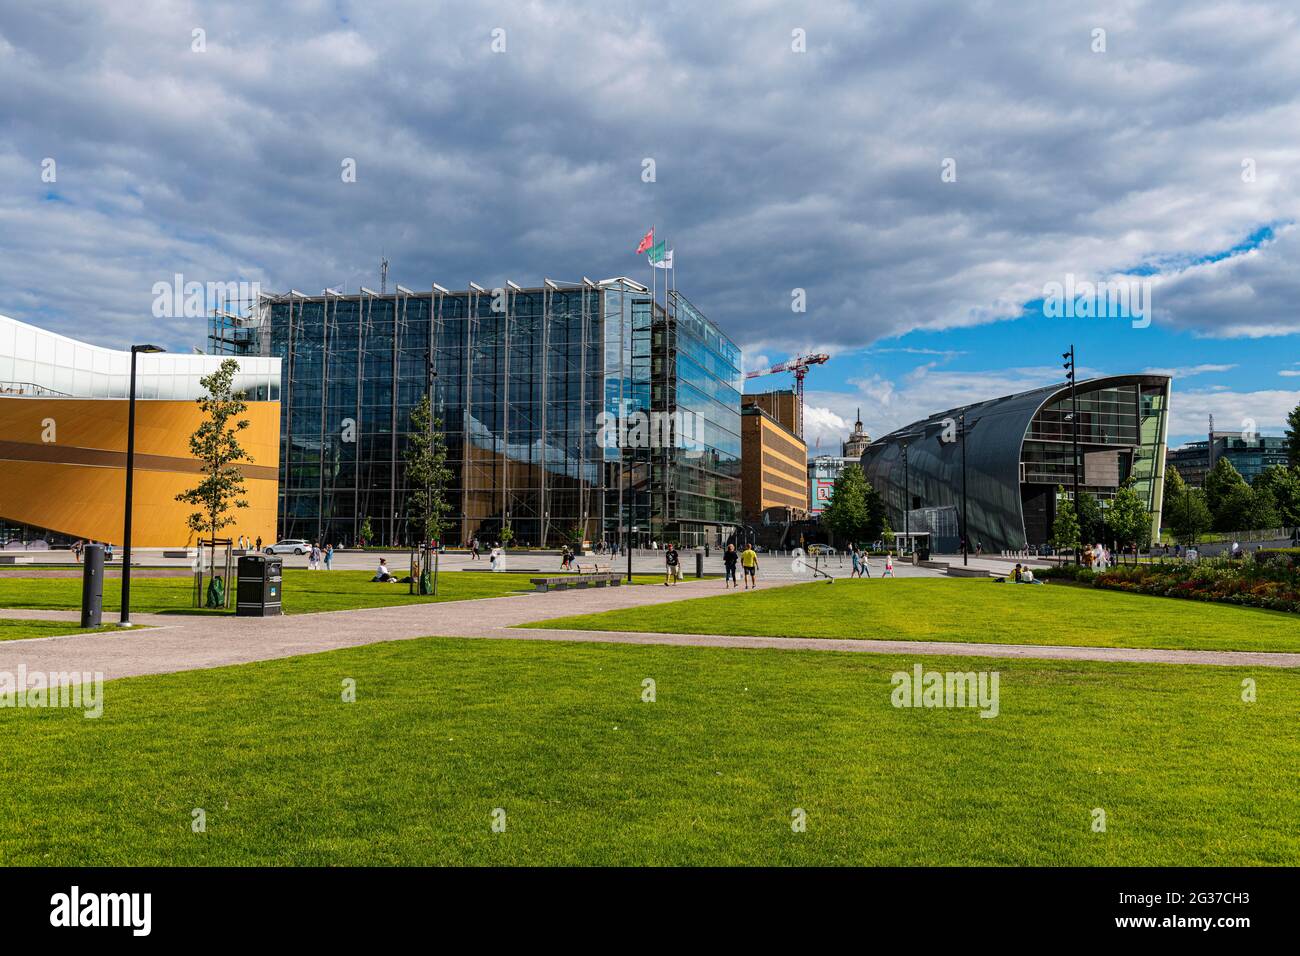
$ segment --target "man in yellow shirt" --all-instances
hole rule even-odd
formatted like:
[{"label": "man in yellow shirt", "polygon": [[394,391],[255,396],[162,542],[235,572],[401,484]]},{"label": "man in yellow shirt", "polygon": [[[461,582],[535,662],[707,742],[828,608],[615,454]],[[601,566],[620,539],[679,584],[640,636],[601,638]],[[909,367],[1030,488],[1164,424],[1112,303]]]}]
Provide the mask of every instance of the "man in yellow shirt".
[{"label": "man in yellow shirt", "polygon": [[743,570],[744,582],[746,590],[750,589],[751,585],[756,589],[756,574],[758,567],[758,560],[756,552],[753,550],[752,545],[747,544],[745,549],[741,555],[741,562]]}]

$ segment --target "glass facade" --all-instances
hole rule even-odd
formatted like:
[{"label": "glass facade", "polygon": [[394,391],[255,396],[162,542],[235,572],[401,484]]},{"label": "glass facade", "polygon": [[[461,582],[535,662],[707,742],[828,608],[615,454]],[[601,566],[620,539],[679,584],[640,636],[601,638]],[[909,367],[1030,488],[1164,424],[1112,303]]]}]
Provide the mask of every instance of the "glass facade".
[{"label": "glass facade", "polygon": [[[690,542],[736,520],[739,498],[739,350],[679,295],[653,306],[645,288],[622,279],[594,285],[448,292],[263,297],[251,351],[283,359],[281,536],[354,544],[368,521],[374,544],[409,544],[403,459],[411,411],[428,391],[448,446],[453,529],[447,539],[496,541],[507,522],[518,545],[549,546],[579,530],[588,541],[620,542],[624,508],[630,506],[638,538]],[[654,444],[633,448],[602,441],[602,418],[652,410],[686,422],[703,447]]]}]

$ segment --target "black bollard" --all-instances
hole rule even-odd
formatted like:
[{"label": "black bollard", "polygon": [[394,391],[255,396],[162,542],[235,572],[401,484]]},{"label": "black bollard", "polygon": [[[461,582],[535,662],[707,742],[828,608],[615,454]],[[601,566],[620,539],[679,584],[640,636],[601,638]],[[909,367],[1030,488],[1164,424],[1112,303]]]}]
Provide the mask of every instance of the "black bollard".
[{"label": "black bollard", "polygon": [[80,627],[85,628],[102,626],[102,612],[104,568],[104,546],[91,544],[85,547],[83,557],[83,583]]}]

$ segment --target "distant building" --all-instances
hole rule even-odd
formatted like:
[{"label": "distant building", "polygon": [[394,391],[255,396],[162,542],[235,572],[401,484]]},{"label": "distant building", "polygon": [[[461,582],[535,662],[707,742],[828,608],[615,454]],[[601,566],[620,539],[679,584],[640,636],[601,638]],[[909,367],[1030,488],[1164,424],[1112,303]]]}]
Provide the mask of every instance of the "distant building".
[{"label": "distant building", "polygon": [[820,455],[807,462],[807,476],[809,512],[815,516],[824,511],[830,500],[835,481],[846,466],[860,464],[860,459],[838,456]]},{"label": "distant building", "polygon": [[756,405],[792,433],[799,437],[798,420],[798,398],[792,389],[742,395],[742,405]]},{"label": "distant building", "polygon": [[1260,436],[1246,437],[1246,433],[1212,431],[1205,441],[1190,442],[1182,448],[1170,450],[1167,454],[1167,465],[1176,468],[1185,482],[1192,487],[1202,487],[1206,473],[1212,468],[1219,458],[1226,458],[1249,483],[1271,465],[1288,465],[1287,443],[1285,438]]},{"label": "distant building", "polygon": [[807,445],[789,428],[758,404],[748,402],[755,396],[745,396],[741,414],[741,496],[742,512],[747,522],[760,522],[763,512],[771,508],[788,508],[792,519],[803,517],[807,509],[805,474],[807,455]]},{"label": "distant building", "polygon": [[[1073,397],[1069,385],[1059,384],[944,411],[901,428],[873,442],[861,459],[869,481],[884,497],[890,525],[897,532],[908,528],[917,509],[954,508],[960,521],[964,504],[969,527],[957,529],[989,551],[1018,550],[1048,543],[1056,516],[1058,488],[1071,495],[1075,471],[1073,443],[1077,427],[1079,488],[1095,496],[1104,510],[1119,488],[1129,480],[1152,517],[1153,535],[1160,527],[1170,386],[1167,375],[1139,374],[1080,380]],[[956,423],[964,419],[967,435],[953,439]]]},{"label": "distant building", "polygon": [[860,409],[858,409],[854,430],[846,441],[842,443],[842,457],[855,460],[860,460],[871,440],[864,430],[861,418]]}]

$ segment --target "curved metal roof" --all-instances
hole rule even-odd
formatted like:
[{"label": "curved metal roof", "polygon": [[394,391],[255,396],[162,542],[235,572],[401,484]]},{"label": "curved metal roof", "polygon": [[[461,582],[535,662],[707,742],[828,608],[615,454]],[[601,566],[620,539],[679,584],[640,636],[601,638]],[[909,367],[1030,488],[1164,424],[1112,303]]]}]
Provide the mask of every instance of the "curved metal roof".
[{"label": "curved metal roof", "polygon": [[[912,497],[925,506],[962,506],[962,440],[954,440],[962,414],[970,440],[966,452],[967,501],[970,542],[980,541],[990,550],[1024,548],[1025,533],[1020,484],[1021,449],[1030,423],[1041,408],[1069,394],[1069,383],[1061,383],[942,411],[882,436],[870,444],[860,459],[869,481],[884,496],[895,532],[907,506],[904,488],[905,478]],[[1168,386],[1169,376],[1140,374],[1101,377],[1079,381],[1076,389],[1081,393],[1130,384]],[[902,460],[906,446],[906,469]]]}]

